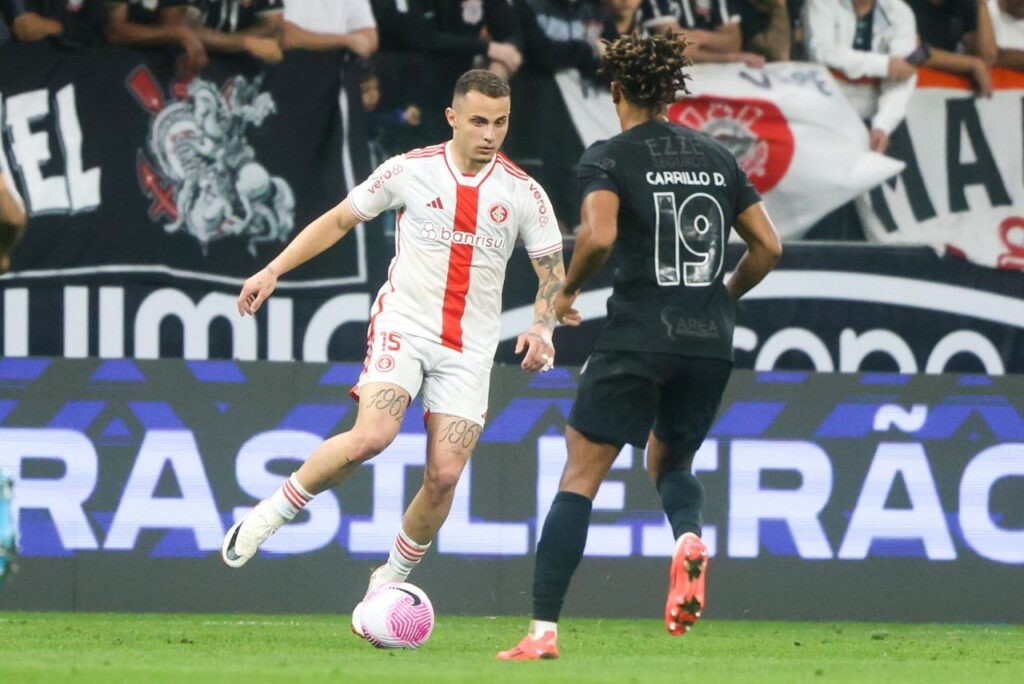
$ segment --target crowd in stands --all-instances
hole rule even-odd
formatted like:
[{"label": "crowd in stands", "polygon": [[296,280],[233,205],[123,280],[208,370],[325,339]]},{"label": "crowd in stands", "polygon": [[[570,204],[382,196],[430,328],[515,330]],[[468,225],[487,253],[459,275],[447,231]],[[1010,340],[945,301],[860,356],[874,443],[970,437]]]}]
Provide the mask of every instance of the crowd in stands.
[{"label": "crowd in stands", "polygon": [[470,67],[486,68],[509,78],[524,68],[549,73],[573,67],[585,78],[594,78],[605,41],[632,32],[683,32],[691,45],[687,50],[695,63],[741,63],[755,68],[772,61],[807,60],[829,66],[869,129],[871,148],[884,153],[891,134],[903,119],[914,87],[917,67],[922,65],[968,78],[980,96],[992,95],[991,65],[1024,71],[1024,0],[0,0],[0,43],[48,40],[68,50],[101,42],[144,47],[165,46],[179,50],[182,70],[201,72],[211,52],[244,53],[269,64],[282,60],[285,49],[344,50],[352,61],[366,66],[362,86],[374,158],[446,137],[443,117],[422,114],[442,109],[458,74]]}]

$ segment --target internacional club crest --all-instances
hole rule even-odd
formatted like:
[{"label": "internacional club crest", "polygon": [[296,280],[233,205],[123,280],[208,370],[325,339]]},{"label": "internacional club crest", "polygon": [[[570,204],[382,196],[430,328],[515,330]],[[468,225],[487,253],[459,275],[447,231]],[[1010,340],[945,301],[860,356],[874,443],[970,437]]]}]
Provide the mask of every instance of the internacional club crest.
[{"label": "internacional club crest", "polygon": [[199,78],[174,83],[174,101],[165,103],[161,88],[145,66],[132,71],[127,86],[139,103],[152,114],[146,149],[140,149],[137,156],[137,173],[143,191],[152,201],[148,215],[156,222],[165,216],[164,230],[170,234],[185,230],[197,240],[205,254],[211,242],[231,236],[247,238],[249,251],[254,257],[258,243],[286,241],[294,226],[295,199],[289,184],[281,176],[272,176],[258,160],[247,138],[248,129],[260,126],[276,109],[272,95],[261,91],[262,75],[250,80],[240,75],[229,78],[219,89],[210,81]]},{"label": "internacional club crest", "polygon": [[500,225],[505,223],[511,213],[506,205],[499,202],[491,205],[488,211],[488,216],[494,224]]},{"label": "internacional club crest", "polygon": [[788,169],[794,155],[794,138],[784,115],[772,102],[759,100],[726,100],[703,97],[689,97],[672,105],[668,118],[686,127],[706,133],[722,144],[731,152],[758,192],[764,194],[777,185]]}]

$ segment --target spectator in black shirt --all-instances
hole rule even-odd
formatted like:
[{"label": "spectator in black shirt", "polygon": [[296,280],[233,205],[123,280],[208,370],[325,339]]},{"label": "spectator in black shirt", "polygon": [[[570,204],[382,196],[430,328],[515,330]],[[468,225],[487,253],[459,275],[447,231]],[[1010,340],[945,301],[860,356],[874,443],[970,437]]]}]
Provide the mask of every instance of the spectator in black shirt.
[{"label": "spectator in black shirt", "polygon": [[94,44],[101,40],[106,19],[106,9],[103,0],[0,0],[0,8],[10,26],[14,39],[20,42],[33,42],[51,38],[64,47],[75,47]]},{"label": "spectator in black shirt", "polygon": [[790,60],[792,40],[792,28],[786,0],[736,0],[736,8],[740,16],[740,25],[742,36],[742,50],[763,56],[768,62],[785,61]]},{"label": "spectator in black shirt", "polygon": [[687,56],[695,63],[718,63],[741,62],[751,67],[762,67],[766,60],[759,54],[743,51],[743,36],[741,30],[741,18],[735,9],[735,0],[643,0],[641,24],[645,30],[654,33],[682,33],[690,44],[686,50]]},{"label": "spectator in black shirt", "polygon": [[266,63],[277,63],[283,59],[283,51],[280,42],[283,26],[283,0],[191,0],[190,23],[207,50],[215,52],[236,53],[246,53]]},{"label": "spectator in black shirt", "polygon": [[523,20],[523,36],[525,56],[530,64],[544,71],[553,73],[564,69],[575,68],[585,77],[595,76],[603,46],[600,41],[608,14],[606,7],[594,0],[517,0]]},{"label": "spectator in black shirt", "polygon": [[187,0],[111,0],[107,26],[107,38],[110,43],[144,47],[168,45],[180,46],[186,52],[181,63],[186,71],[197,72],[209,62],[206,50],[196,34],[188,25],[186,20]]},{"label": "spectator in black shirt", "polygon": [[937,70],[965,76],[973,80],[980,95],[988,97],[993,92],[989,68],[996,62],[997,50],[992,22],[986,3],[982,0],[907,0],[915,15],[920,39],[928,48],[928,57],[922,64]]},{"label": "spectator in black shirt", "polygon": [[422,109],[422,124],[409,131],[408,143],[417,144],[432,144],[450,135],[450,127],[443,114],[451,99],[450,84],[470,68],[484,68],[506,79],[518,70],[523,60],[519,47],[519,24],[515,9],[509,0],[465,0],[461,2],[446,0],[371,0],[379,34],[381,53],[375,63],[382,92],[382,109],[396,109],[416,102]]},{"label": "spectator in black shirt", "polygon": [[518,17],[510,0],[468,0],[459,3],[442,0],[371,0],[377,22],[382,50],[397,50],[426,53],[446,60],[446,74],[461,73],[471,68],[485,68],[507,79],[517,71],[522,62],[522,55],[518,46]]}]

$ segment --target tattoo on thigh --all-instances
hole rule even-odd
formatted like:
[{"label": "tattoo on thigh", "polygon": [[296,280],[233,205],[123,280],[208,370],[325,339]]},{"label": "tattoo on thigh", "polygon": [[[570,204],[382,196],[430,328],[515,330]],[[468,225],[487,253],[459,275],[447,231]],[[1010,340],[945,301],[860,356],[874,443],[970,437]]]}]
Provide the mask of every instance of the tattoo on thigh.
[{"label": "tattoo on thigh", "polygon": [[385,410],[397,421],[401,421],[405,411],[409,404],[409,398],[403,394],[391,388],[386,388],[378,391],[368,399],[368,404],[376,408]]},{"label": "tattoo on thigh", "polygon": [[446,425],[438,439],[438,443],[447,443],[455,445],[460,445],[465,448],[469,448],[473,446],[480,434],[481,428],[477,423],[464,419],[452,421]]}]

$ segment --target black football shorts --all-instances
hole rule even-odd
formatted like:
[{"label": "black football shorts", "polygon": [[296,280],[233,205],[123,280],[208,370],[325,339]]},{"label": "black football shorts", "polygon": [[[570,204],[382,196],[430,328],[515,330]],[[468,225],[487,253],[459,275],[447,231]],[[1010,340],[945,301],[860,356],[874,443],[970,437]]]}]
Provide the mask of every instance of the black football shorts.
[{"label": "black football shorts", "polygon": [[626,443],[643,448],[652,429],[659,440],[691,453],[697,450],[710,430],[733,366],[732,361],[645,352],[613,351],[594,353],[583,367],[576,399],[568,421],[569,425],[593,441],[622,445]]}]

